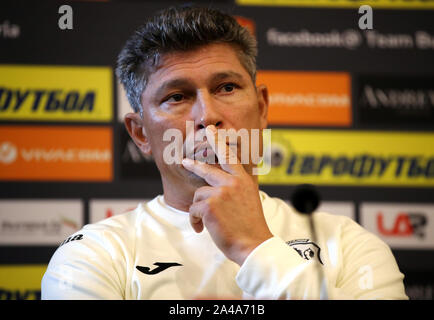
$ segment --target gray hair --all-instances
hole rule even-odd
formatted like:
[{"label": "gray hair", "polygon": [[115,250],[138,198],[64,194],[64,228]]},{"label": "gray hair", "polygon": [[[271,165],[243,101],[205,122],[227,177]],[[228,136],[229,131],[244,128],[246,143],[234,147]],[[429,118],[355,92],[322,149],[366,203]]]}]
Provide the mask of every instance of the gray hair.
[{"label": "gray hair", "polygon": [[161,56],[172,51],[188,51],[204,45],[215,43],[225,43],[233,45],[236,50],[241,63],[255,83],[256,71],[257,41],[246,28],[241,27],[233,17],[215,9],[184,6],[185,7],[171,7],[161,11],[151,18],[140,27],[136,31],[127,41],[118,57],[116,74],[125,89],[128,100],[134,111],[142,113],[141,96],[146,86],[148,78],[159,62]]}]

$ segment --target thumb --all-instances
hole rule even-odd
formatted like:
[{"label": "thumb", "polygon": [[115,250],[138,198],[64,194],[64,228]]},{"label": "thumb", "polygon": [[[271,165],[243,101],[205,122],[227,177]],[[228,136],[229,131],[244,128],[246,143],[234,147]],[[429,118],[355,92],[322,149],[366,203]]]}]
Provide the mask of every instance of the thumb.
[{"label": "thumb", "polygon": [[195,232],[199,233],[203,231],[204,227],[202,219],[202,213],[199,209],[199,207],[196,202],[190,207],[189,211],[190,215],[189,216],[190,223]]}]

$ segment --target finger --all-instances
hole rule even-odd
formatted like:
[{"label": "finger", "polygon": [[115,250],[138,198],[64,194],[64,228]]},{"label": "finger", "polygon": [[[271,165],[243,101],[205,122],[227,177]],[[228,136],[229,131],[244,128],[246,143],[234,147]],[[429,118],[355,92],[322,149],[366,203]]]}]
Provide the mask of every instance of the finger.
[{"label": "finger", "polygon": [[197,189],[196,189],[193,200],[193,203],[201,201],[207,199],[212,196],[215,195],[216,191],[216,189],[215,187],[205,186]]},{"label": "finger", "polygon": [[204,227],[202,217],[203,219],[203,214],[204,210],[203,206],[203,202],[195,202],[190,206],[189,211],[189,217],[190,223],[195,232],[199,233],[203,231]]},{"label": "finger", "polygon": [[236,154],[226,143],[225,139],[218,139],[217,128],[213,125],[209,125],[206,129],[206,133],[207,139],[212,148],[216,155],[219,161],[219,163],[223,170],[231,174],[240,174],[243,169],[238,158]]},{"label": "finger", "polygon": [[205,163],[187,158],[182,159],[182,164],[184,168],[194,173],[205,180],[209,185],[214,186],[220,186],[226,184],[231,177],[225,172],[216,167],[210,165]]}]

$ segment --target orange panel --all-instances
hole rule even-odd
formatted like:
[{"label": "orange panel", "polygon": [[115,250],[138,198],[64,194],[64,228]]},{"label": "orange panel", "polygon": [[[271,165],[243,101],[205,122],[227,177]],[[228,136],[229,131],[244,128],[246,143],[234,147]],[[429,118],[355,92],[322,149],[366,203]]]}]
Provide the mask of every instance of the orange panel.
[{"label": "orange panel", "polygon": [[258,71],[257,78],[257,84],[265,84],[269,90],[270,105],[268,115],[269,124],[294,125],[335,126],[341,126],[346,127],[350,126],[352,122],[351,105],[351,81],[349,73],[337,72],[298,72],[276,71]]},{"label": "orange panel", "polygon": [[0,180],[38,180],[111,181],[113,176],[113,164],[112,129],[107,127],[70,127],[9,126],[0,128]]}]

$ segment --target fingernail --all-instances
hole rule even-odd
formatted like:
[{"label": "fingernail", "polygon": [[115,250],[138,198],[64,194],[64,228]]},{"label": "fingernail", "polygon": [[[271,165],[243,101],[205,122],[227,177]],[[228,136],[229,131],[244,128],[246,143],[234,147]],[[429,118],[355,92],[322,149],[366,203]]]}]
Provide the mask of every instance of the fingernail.
[{"label": "fingernail", "polygon": [[214,133],[216,133],[217,130],[215,126],[213,125],[209,125],[208,124],[207,129],[213,132]]},{"label": "fingernail", "polygon": [[193,160],[188,158],[184,158],[183,160],[182,158],[182,164],[185,166],[191,166],[195,163],[194,162]]}]

